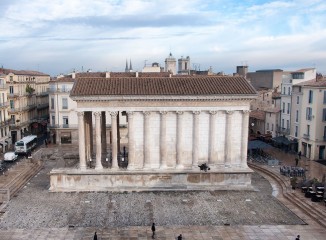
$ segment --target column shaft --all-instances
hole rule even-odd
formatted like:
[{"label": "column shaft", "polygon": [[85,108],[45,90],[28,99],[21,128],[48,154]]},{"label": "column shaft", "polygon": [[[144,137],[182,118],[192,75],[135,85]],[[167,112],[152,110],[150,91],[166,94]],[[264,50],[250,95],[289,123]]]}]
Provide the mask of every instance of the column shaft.
[{"label": "column shaft", "polygon": [[184,150],[183,143],[183,131],[182,120],[183,113],[182,111],[178,111],[177,114],[177,141],[176,145],[177,157],[177,161],[176,168],[177,168],[181,169],[184,168],[183,161],[183,148]]},{"label": "column shaft", "polygon": [[84,116],[84,112],[79,112],[77,113],[78,117],[78,131],[79,137],[78,135],[79,147],[79,159],[80,161],[79,166],[81,170],[86,170],[86,163],[85,146],[85,131]]},{"label": "column shaft", "polygon": [[217,164],[217,160],[216,141],[216,117],[217,111],[209,111],[210,115],[210,127],[209,132],[210,130],[209,137],[209,164],[212,165]]},{"label": "column shaft", "polygon": [[117,141],[117,116],[118,112],[110,112],[111,118],[111,122],[112,140],[112,169],[119,169],[118,163],[118,159],[117,157],[118,151],[117,146],[118,148]]},{"label": "column shaft", "polygon": [[192,164],[194,168],[198,168],[198,167],[199,161],[198,163],[199,157],[199,117],[200,111],[194,111],[193,114],[193,153]]},{"label": "column shaft", "polygon": [[248,140],[248,136],[249,118],[249,110],[245,110],[243,111],[242,122],[242,133],[241,150],[241,167],[246,168],[248,168],[247,163],[247,156]]},{"label": "column shaft", "polygon": [[225,149],[226,152],[225,167],[231,167],[232,155],[232,117],[233,111],[226,111],[226,137],[225,135],[226,140],[226,144]]},{"label": "column shaft", "polygon": [[107,153],[107,149],[106,132],[106,113],[104,110],[101,114],[101,133],[102,149],[102,153],[103,153],[105,157]]},{"label": "column shaft", "polygon": [[160,123],[160,168],[162,169],[166,169],[167,167],[167,130],[166,126],[167,116],[167,112],[165,111],[161,111],[160,114],[161,114]]},{"label": "column shaft", "polygon": [[135,168],[135,142],[134,135],[134,115],[133,117],[134,112],[127,112],[128,118],[128,170],[131,170]]},{"label": "column shaft", "polygon": [[95,123],[96,145],[96,161],[95,168],[96,170],[100,170],[103,169],[102,162],[101,164],[102,152],[101,134],[101,112],[94,112],[95,119]]},{"label": "column shaft", "polygon": [[151,138],[150,127],[150,112],[144,112],[144,168],[150,168],[151,166],[151,141],[150,136]]}]

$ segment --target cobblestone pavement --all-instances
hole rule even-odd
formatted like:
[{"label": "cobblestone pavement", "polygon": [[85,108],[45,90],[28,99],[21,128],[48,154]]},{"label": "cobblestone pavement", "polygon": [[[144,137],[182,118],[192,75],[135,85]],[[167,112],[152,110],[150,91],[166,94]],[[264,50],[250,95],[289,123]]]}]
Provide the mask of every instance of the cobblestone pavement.
[{"label": "cobblestone pavement", "polygon": [[[300,234],[302,239],[325,239],[326,230],[314,225],[307,225],[286,207],[272,196],[272,188],[267,180],[255,173],[252,180],[255,191],[178,192],[118,193],[96,192],[90,193],[48,193],[49,181],[48,172],[54,167],[60,167],[68,163],[59,158],[65,151],[49,148],[41,156],[45,162],[45,167],[13,198],[5,209],[5,213],[0,218],[0,239],[91,239],[96,230],[100,239],[151,239],[150,224],[155,221],[157,228],[157,239],[174,239],[182,232],[184,239],[294,239],[296,234]],[[227,222],[231,226],[224,226]]]}]

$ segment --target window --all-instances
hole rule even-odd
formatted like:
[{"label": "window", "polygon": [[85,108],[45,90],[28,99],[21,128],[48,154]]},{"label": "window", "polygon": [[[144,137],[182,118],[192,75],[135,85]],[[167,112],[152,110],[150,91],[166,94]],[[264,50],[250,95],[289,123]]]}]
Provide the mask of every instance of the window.
[{"label": "window", "polygon": [[269,113],[269,117],[271,117],[271,113]]},{"label": "window", "polygon": [[322,121],[326,121],[326,108],[323,109]]},{"label": "window", "polygon": [[284,128],[284,119],[282,119],[282,128]]},{"label": "window", "polygon": [[309,96],[308,103],[312,103],[313,101],[313,91],[311,90],[309,90]]},{"label": "window", "polygon": [[10,76],[10,81],[13,81],[13,76]]},{"label": "window", "polygon": [[13,86],[9,86],[9,92],[10,94],[14,94],[14,87]]},{"label": "window", "polygon": [[274,124],[272,123],[271,127],[271,131],[275,130],[274,129]]},{"label": "window", "polygon": [[71,139],[71,133],[69,132],[62,132],[61,135],[61,143],[64,144],[70,144],[72,142]]},{"label": "window", "polygon": [[290,103],[287,103],[287,114],[291,113],[290,112]]},{"label": "window", "polygon": [[51,122],[52,120],[52,125],[55,125],[55,117],[56,116],[52,115],[52,119]]},{"label": "window", "polygon": [[269,130],[269,123],[267,123],[266,129]]},{"label": "window", "polygon": [[312,118],[312,108],[308,107],[306,109],[306,120],[311,120]]},{"label": "window", "polygon": [[309,137],[310,133],[310,125],[307,125],[307,134]]},{"label": "window", "polygon": [[288,87],[288,95],[291,95],[290,87]]},{"label": "window", "polygon": [[298,135],[298,126],[295,126],[295,137],[299,136]]},{"label": "window", "polygon": [[288,119],[287,121],[287,129],[289,129],[290,128],[289,121]]},{"label": "window", "polygon": [[54,98],[51,98],[51,109],[54,110]]},{"label": "window", "polygon": [[297,109],[296,112],[295,121],[298,122],[298,117],[299,111]]},{"label": "window", "polygon": [[324,128],[324,141],[326,138],[326,125]]},{"label": "window", "polygon": [[285,103],[283,102],[282,114],[283,113],[285,113]]},{"label": "window", "polygon": [[324,91],[323,103],[326,104],[326,91]]},{"label": "window", "polygon": [[69,126],[68,116],[63,116],[63,128],[68,128]]},{"label": "window", "polygon": [[10,100],[10,108],[13,109],[14,109],[14,100]]},{"label": "window", "polygon": [[62,109],[68,109],[68,99],[66,98],[62,98]]},{"label": "window", "polygon": [[283,86],[283,94],[285,94],[286,90],[285,86],[284,88]]},{"label": "window", "polygon": [[299,104],[299,96],[297,96],[297,104]]}]

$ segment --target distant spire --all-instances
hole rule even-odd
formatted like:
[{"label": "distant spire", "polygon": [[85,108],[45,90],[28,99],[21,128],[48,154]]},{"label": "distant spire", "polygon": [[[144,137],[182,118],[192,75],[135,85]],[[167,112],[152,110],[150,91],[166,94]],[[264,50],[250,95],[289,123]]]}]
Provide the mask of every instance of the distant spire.
[{"label": "distant spire", "polygon": [[126,63],[125,72],[128,72],[129,71],[127,59],[126,58]]},{"label": "distant spire", "polygon": [[132,63],[130,58],[130,69],[128,70],[132,71],[133,70],[132,67]]}]

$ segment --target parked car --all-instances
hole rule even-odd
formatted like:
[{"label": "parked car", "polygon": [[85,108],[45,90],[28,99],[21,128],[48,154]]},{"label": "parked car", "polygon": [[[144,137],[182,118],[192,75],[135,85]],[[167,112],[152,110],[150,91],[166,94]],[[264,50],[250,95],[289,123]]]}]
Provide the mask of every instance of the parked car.
[{"label": "parked car", "polygon": [[17,160],[18,157],[19,156],[14,153],[16,152],[8,152],[4,154],[4,161],[13,161]]}]

